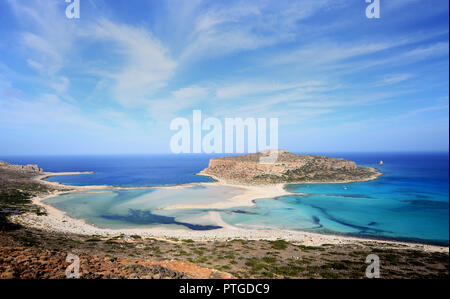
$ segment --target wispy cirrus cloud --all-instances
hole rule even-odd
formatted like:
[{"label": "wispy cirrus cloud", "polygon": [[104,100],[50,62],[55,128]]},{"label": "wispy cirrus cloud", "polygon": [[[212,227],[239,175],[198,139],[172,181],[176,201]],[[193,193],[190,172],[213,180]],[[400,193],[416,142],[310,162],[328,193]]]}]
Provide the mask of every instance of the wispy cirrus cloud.
[{"label": "wispy cirrus cloud", "polygon": [[7,0],[9,4],[24,29],[18,35],[18,42],[22,47],[22,51],[26,56],[25,60],[30,68],[39,74],[41,80],[46,80],[49,87],[54,89],[57,93],[62,94],[66,92],[70,81],[67,77],[60,74],[61,69],[66,65],[74,48],[74,24],[69,23],[65,17],[60,12],[58,8],[61,7],[54,1],[47,1],[43,2],[31,1],[27,3]]},{"label": "wispy cirrus cloud", "polygon": [[387,75],[381,80],[380,80],[378,84],[396,84],[405,81],[409,79],[414,76],[411,74],[389,74],[391,75]]},{"label": "wispy cirrus cloud", "polygon": [[250,2],[246,1],[230,1],[225,4],[212,2],[205,9],[198,11],[192,16],[194,20],[193,29],[187,36],[186,46],[180,60],[196,59],[200,56],[215,57],[229,54],[234,52],[252,50],[294,40],[299,34],[297,26],[298,22],[313,16],[319,11],[328,9],[335,5],[344,5],[344,1],[316,0],[306,0],[304,1],[279,1],[275,4],[267,1]]},{"label": "wispy cirrus cloud", "polygon": [[104,18],[86,32],[88,37],[113,43],[113,47],[123,58],[123,65],[117,70],[105,75],[114,81],[113,94],[116,100],[122,105],[129,106],[146,103],[149,97],[159,88],[166,86],[168,79],[172,76],[177,64],[170,56],[168,49],[163,46],[160,41],[152,36],[147,30],[121,24],[116,24]]},{"label": "wispy cirrus cloud", "polygon": [[311,87],[320,85],[321,83],[317,81],[312,81],[297,83],[288,83],[276,81],[271,82],[263,81],[249,81],[247,82],[241,82],[217,88],[215,95],[220,99],[233,99],[239,98],[244,96],[262,94],[268,94],[272,93],[279,92],[306,87]]},{"label": "wispy cirrus cloud", "polygon": [[446,42],[439,42],[432,44],[418,47],[407,52],[405,54],[406,57],[414,57],[425,58],[430,56],[443,55],[448,55],[449,51],[449,43],[448,41]]},{"label": "wispy cirrus cloud", "polygon": [[2,116],[0,123],[4,125],[24,126],[27,127],[31,126],[40,127],[43,129],[52,127],[73,128],[95,130],[103,130],[105,127],[87,117],[81,109],[75,105],[65,102],[57,96],[53,94],[44,94],[41,96],[35,97],[31,100],[27,98],[10,97],[7,99],[0,100],[0,112]]}]

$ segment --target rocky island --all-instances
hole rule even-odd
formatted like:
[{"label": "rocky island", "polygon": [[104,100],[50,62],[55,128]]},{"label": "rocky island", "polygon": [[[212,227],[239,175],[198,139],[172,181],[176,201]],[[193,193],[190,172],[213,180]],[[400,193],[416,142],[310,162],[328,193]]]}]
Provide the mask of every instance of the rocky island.
[{"label": "rocky island", "polygon": [[277,184],[284,183],[340,183],[349,182],[366,181],[375,179],[382,174],[376,168],[357,166],[355,162],[342,159],[315,155],[301,155],[290,153],[284,150],[277,150],[277,158],[275,163],[260,163],[261,159],[267,154],[263,152],[238,156],[233,156],[211,159],[208,167],[198,174],[208,176],[221,181],[234,184],[255,185]]}]

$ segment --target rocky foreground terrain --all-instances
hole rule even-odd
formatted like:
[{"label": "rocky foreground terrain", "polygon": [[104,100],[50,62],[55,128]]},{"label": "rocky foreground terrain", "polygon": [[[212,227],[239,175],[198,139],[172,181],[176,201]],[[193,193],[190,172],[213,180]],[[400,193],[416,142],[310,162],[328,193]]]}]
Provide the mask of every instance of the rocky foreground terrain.
[{"label": "rocky foreground terrain", "polygon": [[361,181],[371,180],[377,178],[381,173],[375,168],[357,166],[355,162],[337,158],[313,155],[299,155],[290,153],[284,150],[277,150],[277,160],[273,163],[261,163],[267,155],[266,153],[258,153],[239,156],[233,156],[211,159],[208,167],[200,173],[230,183],[255,185],[266,184],[289,183],[299,183],[326,182],[331,183],[338,182]]},{"label": "rocky foreground terrain", "polygon": [[85,236],[70,234],[53,233],[22,227],[18,227],[12,230],[0,231],[0,279],[66,279],[65,272],[70,263],[65,261],[68,254],[76,254],[80,260],[80,273],[82,279],[96,279],[101,278],[112,279],[215,278],[324,278],[328,279],[341,278],[365,279],[366,257],[370,254],[379,255],[381,263],[381,278],[434,278],[448,279],[449,271],[448,253],[413,250],[397,245],[367,242],[363,244],[324,244],[320,246],[310,246],[278,240],[271,241],[263,240],[195,241],[187,239],[158,239],[136,236]]}]

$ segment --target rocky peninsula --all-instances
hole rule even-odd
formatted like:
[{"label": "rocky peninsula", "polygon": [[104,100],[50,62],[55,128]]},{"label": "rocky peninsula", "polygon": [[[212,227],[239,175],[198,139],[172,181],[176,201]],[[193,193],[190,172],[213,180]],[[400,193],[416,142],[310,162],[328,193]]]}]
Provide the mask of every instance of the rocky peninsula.
[{"label": "rocky peninsula", "polygon": [[284,150],[277,150],[277,157],[274,163],[261,163],[262,159],[267,154],[263,152],[239,156],[233,156],[211,159],[208,167],[199,173],[228,183],[246,185],[261,185],[291,183],[341,183],[374,180],[382,174],[376,168],[357,166],[355,162],[342,159],[316,155],[301,155],[290,153]]}]

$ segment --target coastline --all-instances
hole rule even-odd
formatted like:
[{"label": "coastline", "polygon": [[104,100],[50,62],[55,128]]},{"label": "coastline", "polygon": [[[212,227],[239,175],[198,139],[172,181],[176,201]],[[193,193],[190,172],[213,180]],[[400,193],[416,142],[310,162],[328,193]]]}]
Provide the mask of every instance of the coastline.
[{"label": "coastline", "polygon": [[[48,184],[62,189],[45,195],[37,196],[32,199],[33,203],[46,209],[48,215],[40,216],[29,214],[11,216],[11,220],[22,225],[53,232],[71,233],[81,235],[115,236],[122,235],[139,235],[143,237],[148,237],[166,239],[190,239],[202,242],[221,240],[243,239],[252,240],[274,240],[281,239],[307,246],[320,246],[326,244],[351,244],[357,247],[364,244],[373,243],[387,248],[410,249],[431,252],[449,252],[449,247],[419,243],[376,239],[301,231],[272,229],[249,229],[239,228],[224,222],[218,212],[210,212],[208,218],[223,228],[205,231],[199,231],[177,228],[158,227],[148,228],[113,229],[98,228],[81,219],[77,219],[70,217],[63,211],[43,202],[47,199],[68,192],[84,192],[95,189],[106,189],[110,188],[129,189],[159,188],[161,187],[116,187],[103,185],[99,186],[72,186],[43,180],[51,176],[66,175],[76,175],[81,173],[71,172],[73,173],[46,173],[33,178],[41,183]],[[245,189],[244,193],[222,202],[209,205],[185,205],[168,207],[168,209],[186,209],[204,207],[227,207],[235,205],[253,205],[256,199],[271,197],[267,195],[268,191],[279,196],[292,194],[284,189],[285,184],[262,186],[242,186],[220,181],[216,178],[212,177],[217,182],[207,183],[191,183],[173,186],[166,186],[161,188],[185,188],[190,186],[215,184],[219,186],[231,186]]]},{"label": "coastline", "polygon": [[[363,179],[353,180],[331,181],[323,182],[325,181],[310,181],[306,182],[302,181],[295,181],[287,183],[281,183],[282,186],[294,184],[296,185],[307,184],[341,184],[352,183],[372,181],[377,179],[385,173],[377,172],[375,173],[374,173],[369,177]],[[232,182],[228,182],[215,176],[204,171],[206,170],[202,170],[202,171],[196,174],[197,175],[202,176],[209,177],[215,181],[220,183],[225,184],[236,186],[262,186],[260,185],[249,185],[239,184]],[[281,184],[273,184],[271,185],[263,185],[265,186],[269,186],[280,185]]]}]

